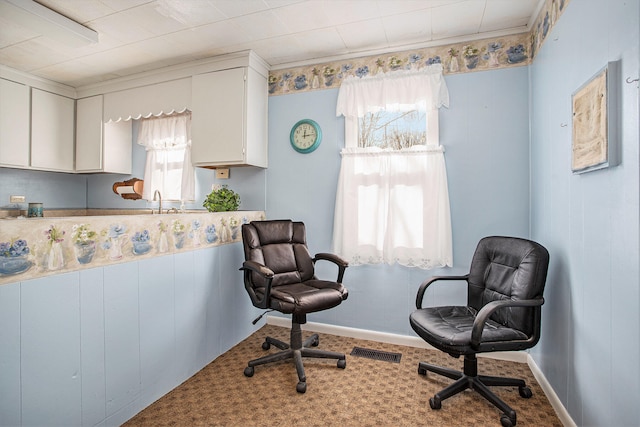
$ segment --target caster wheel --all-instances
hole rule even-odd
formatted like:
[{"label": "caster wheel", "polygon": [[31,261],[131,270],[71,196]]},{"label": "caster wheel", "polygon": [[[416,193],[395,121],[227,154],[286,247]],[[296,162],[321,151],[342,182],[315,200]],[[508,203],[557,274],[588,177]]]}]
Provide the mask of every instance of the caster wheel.
[{"label": "caster wheel", "polygon": [[532,396],[532,392],[530,388],[525,386],[526,387],[519,387],[519,393],[521,397],[526,398],[531,398]]},{"label": "caster wheel", "polygon": [[252,377],[254,374],[254,367],[246,367],[244,370],[244,375],[247,377]]},{"label": "caster wheel", "polygon": [[431,409],[436,410],[442,409],[441,408],[441,401],[439,397],[435,396],[434,397],[429,399],[429,402]]},{"label": "caster wheel", "polygon": [[264,350],[269,350],[271,346],[271,344],[269,342],[265,341],[264,343],[263,341],[262,348]]},{"label": "caster wheel", "polygon": [[515,421],[513,421],[510,417],[505,414],[503,414],[500,419],[502,427],[512,427],[515,425]]},{"label": "caster wheel", "polygon": [[418,367],[418,374],[426,376],[427,374],[427,370],[419,366]]},{"label": "caster wheel", "polygon": [[306,391],[306,383],[304,382],[299,382],[296,387],[296,391],[299,393],[305,393]]},{"label": "caster wheel", "polygon": [[337,361],[337,367],[341,369],[345,369],[346,367],[346,359],[341,359]]}]

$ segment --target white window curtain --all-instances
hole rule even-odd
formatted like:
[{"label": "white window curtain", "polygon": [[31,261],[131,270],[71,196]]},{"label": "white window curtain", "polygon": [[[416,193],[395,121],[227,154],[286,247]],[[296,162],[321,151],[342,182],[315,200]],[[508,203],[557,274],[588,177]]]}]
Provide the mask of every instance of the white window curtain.
[{"label": "white window curtain", "polygon": [[405,111],[421,108],[429,111],[449,104],[448,92],[442,73],[442,65],[436,64],[419,71],[401,71],[361,78],[348,78],[342,83],[338,98],[337,115],[345,115],[345,147],[342,151],[342,160],[337,192],[334,223],[333,250],[355,265],[385,263],[428,269],[452,265],[452,241],[449,200],[443,148],[438,143],[401,150],[384,150],[376,148],[358,148],[357,143],[357,119],[366,113],[383,110],[394,111]]},{"label": "white window curtain", "polygon": [[191,113],[142,119],[139,127],[137,143],[145,147],[147,152],[142,199],[152,200],[156,190],[160,191],[163,200],[178,201],[195,201],[195,173],[191,161],[191,137],[190,133],[191,119]]}]

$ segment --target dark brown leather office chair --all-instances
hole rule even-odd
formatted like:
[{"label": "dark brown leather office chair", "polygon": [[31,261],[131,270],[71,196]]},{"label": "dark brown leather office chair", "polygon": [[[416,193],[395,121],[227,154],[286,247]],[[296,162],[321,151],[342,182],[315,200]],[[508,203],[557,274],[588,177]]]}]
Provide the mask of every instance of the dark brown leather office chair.
[{"label": "dark brown leather office chair", "polygon": [[[244,284],[254,306],[263,309],[275,310],[287,314],[292,314],[292,324],[289,344],[268,336],[262,346],[263,350],[268,350],[272,344],[283,351],[250,361],[243,373],[248,377],[253,376],[255,366],[288,359],[294,359],[299,381],[296,388],[299,393],[306,392],[306,379],[302,357],[309,357],[337,359],[338,368],[346,368],[345,354],[308,348],[319,344],[318,334],[314,334],[302,342],[301,325],[305,323],[307,314],[335,307],[348,297],[348,291],[341,283],[348,263],[335,255],[326,253],[318,253],[312,258],[307,247],[304,223],[287,220],[274,220],[272,221],[255,221],[242,225],[242,232],[245,260],[241,269],[244,273]],[[314,264],[321,259],[332,262],[338,267],[337,281],[319,280],[315,275]]]},{"label": "dark brown leather office chair", "polygon": [[[525,239],[506,237],[486,237],[479,242],[472,260],[470,271],[467,275],[434,277],[423,282],[418,289],[415,311],[410,315],[410,324],[417,334],[434,347],[455,357],[464,356],[464,371],[460,372],[422,362],[418,365],[418,373],[424,375],[429,371],[457,380],[428,400],[432,409],[440,409],[442,401],[469,388],[474,390],[502,411],[501,424],[507,427],[516,425],[516,412],[490,390],[487,386],[509,386],[518,387],[520,396],[527,399],[533,395],[522,379],[482,376],[477,373],[477,353],[531,349],[540,338],[541,309],[549,259],[548,251],[539,244]],[[442,280],[463,280],[467,282],[468,297],[467,306],[421,307],[426,289],[433,283]]]}]

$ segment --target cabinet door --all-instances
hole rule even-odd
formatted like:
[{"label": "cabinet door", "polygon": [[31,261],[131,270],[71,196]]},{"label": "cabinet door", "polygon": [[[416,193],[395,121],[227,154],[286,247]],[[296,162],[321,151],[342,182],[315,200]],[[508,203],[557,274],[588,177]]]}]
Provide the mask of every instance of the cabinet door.
[{"label": "cabinet door", "polygon": [[248,67],[246,87],[246,99],[247,103],[246,110],[246,116],[245,155],[247,164],[264,168],[268,167],[268,90],[267,77]]},{"label": "cabinet door", "polygon": [[229,165],[245,163],[246,109],[246,89],[245,74],[246,68],[231,69],[193,76],[192,87],[192,161],[194,165]]},{"label": "cabinet door", "polygon": [[33,88],[32,89],[31,122],[31,167],[46,170],[55,171],[74,172],[74,132],[75,100]]},{"label": "cabinet door", "polygon": [[0,165],[11,167],[29,167],[29,153],[30,143],[29,138],[30,88],[25,85],[2,79],[0,79]]},{"label": "cabinet door", "polygon": [[102,116],[103,106],[103,95],[90,97],[77,100],[76,109],[76,145],[75,149],[76,157],[76,171],[80,172],[101,170],[103,166]]},{"label": "cabinet door", "polygon": [[103,154],[104,158],[103,165],[103,172],[126,174],[132,174],[132,152],[133,148],[132,133],[132,120],[126,121],[103,123]]},{"label": "cabinet door", "polygon": [[132,120],[124,121],[103,123],[103,94],[77,100],[76,107],[76,138],[75,151],[76,155],[75,166],[76,172],[104,172],[126,174],[130,174],[132,166]]}]

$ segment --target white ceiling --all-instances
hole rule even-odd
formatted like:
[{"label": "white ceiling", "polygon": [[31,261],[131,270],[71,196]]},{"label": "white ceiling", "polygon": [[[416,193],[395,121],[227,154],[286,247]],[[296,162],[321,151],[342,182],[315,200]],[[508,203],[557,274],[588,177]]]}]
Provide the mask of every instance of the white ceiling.
[{"label": "white ceiling", "polygon": [[0,16],[0,64],[74,87],[79,87],[135,73],[232,52],[250,49],[254,51],[275,69],[307,63],[322,62],[330,58],[366,56],[385,51],[395,51],[525,32],[529,30],[544,0],[37,0],[41,4],[99,33],[99,42],[81,47],[70,47],[10,20],[5,16]]}]

